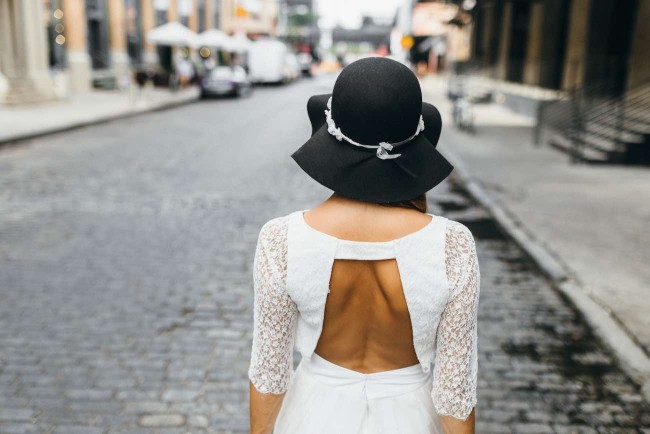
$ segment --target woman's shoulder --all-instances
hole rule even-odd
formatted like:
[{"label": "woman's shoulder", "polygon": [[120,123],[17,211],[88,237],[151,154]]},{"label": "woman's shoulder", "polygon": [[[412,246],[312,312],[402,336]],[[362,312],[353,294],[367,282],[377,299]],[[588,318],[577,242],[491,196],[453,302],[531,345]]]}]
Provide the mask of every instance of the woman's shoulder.
[{"label": "woman's shoulder", "polygon": [[267,239],[275,239],[286,238],[288,228],[291,216],[299,211],[295,211],[290,213],[274,217],[265,222],[262,226],[260,230],[260,239],[264,240]]},{"label": "woman's shoulder", "polygon": [[448,219],[445,241],[445,253],[448,276],[451,282],[456,281],[462,277],[471,266],[477,255],[475,240],[471,231],[466,225],[454,220]]},{"label": "woman's shoulder", "polygon": [[457,245],[473,246],[475,242],[473,234],[467,226],[460,222],[452,219],[446,218],[446,236],[448,244]]},{"label": "woman's shoulder", "polygon": [[[445,221],[446,231],[446,245],[448,250],[460,251],[471,254],[475,247],[475,242],[474,237],[470,229],[464,224],[458,221],[444,217],[428,214],[433,218],[440,218]],[[295,214],[305,210],[297,210],[286,214],[274,217],[266,221],[262,226],[260,230],[260,239],[275,239],[286,238],[290,221]]]}]

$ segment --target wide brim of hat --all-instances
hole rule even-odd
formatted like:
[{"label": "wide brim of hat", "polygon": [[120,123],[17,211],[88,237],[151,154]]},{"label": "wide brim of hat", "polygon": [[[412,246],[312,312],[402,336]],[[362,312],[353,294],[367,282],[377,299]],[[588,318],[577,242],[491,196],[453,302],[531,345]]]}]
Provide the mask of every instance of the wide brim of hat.
[{"label": "wide brim of hat", "polygon": [[[314,118],[310,111],[310,116],[314,130],[311,138],[292,154],[292,159],[311,177],[324,186],[343,196],[353,199],[377,203],[387,203],[413,199],[430,190],[444,180],[453,171],[453,166],[436,148],[423,132],[406,145],[395,147],[391,154],[400,153],[399,158],[382,160],[376,156],[376,150],[358,147],[347,142],[338,140],[328,132],[326,123]],[[432,126],[434,122],[440,122],[438,110],[429,104],[423,103],[423,116],[426,130],[427,123]],[[321,106],[324,96],[319,95],[316,103]],[[439,119],[426,118],[428,113]],[[439,128],[435,136],[439,135]]]}]

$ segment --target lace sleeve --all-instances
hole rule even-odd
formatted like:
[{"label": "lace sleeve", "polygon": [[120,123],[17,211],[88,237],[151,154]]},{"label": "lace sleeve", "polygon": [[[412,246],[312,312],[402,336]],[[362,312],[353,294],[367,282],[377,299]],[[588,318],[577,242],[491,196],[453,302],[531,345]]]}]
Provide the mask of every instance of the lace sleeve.
[{"label": "lace sleeve", "polygon": [[293,369],[293,346],[298,313],[296,305],[286,292],[287,256],[287,217],[281,217],[268,222],[261,228],[254,259],[254,320],[252,349],[248,375],[250,380],[257,390],[263,393],[281,394],[286,392]]},{"label": "lace sleeve", "polygon": [[480,275],[474,239],[470,231],[462,224],[453,222],[448,229],[446,240],[446,264],[448,279],[450,283],[450,295],[437,330],[436,352],[434,364],[432,396],[435,407],[438,414],[451,416],[465,421],[476,404],[477,368],[477,316],[480,282]]}]

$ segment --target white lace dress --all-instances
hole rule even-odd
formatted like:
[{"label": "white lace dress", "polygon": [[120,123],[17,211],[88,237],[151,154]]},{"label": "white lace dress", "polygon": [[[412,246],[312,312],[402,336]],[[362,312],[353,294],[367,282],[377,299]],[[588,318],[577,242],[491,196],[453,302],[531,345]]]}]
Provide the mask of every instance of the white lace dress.
[{"label": "white lace dress", "polygon": [[[316,230],[307,224],[301,210],[267,222],[261,230],[254,259],[254,326],[252,350],[248,376],[255,388],[262,393],[286,394],[275,427],[274,434],[321,433],[336,434],[387,433],[421,434],[442,433],[438,415],[449,415],[465,421],[476,404],[477,362],[477,314],[480,280],[479,268],[473,236],[463,224],[432,214],[432,221],[425,227],[404,237],[389,242],[362,242],[342,240]],[[410,367],[365,375],[333,364],[314,353],[322,328],[332,266],[335,259],[381,260],[391,258],[396,260],[412,325],[414,347],[419,363]],[[302,359],[297,369],[293,369],[293,349],[300,352]]]}]

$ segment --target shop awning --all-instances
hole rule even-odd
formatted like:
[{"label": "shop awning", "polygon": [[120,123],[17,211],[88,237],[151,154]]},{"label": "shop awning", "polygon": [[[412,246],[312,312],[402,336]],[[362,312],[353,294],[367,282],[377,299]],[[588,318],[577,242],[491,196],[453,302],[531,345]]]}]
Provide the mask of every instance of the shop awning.
[{"label": "shop awning", "polygon": [[153,44],[159,45],[188,46],[196,46],[197,34],[190,29],[180,23],[174,21],[165,24],[158,27],[154,28],[147,33],[147,41]]},{"label": "shop awning", "polygon": [[197,46],[203,46],[213,48],[218,48],[230,51],[234,43],[232,38],[222,31],[216,29],[212,29],[204,32],[198,35],[196,42]]}]

